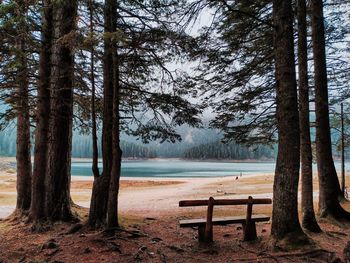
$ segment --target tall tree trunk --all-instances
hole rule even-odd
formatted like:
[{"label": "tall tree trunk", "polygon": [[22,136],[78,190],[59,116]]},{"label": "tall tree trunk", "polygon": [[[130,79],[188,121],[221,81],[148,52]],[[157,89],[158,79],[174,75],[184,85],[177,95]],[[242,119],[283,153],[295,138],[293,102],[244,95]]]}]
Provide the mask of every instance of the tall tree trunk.
[{"label": "tall tree trunk", "polygon": [[111,173],[109,192],[108,203],[108,209],[107,226],[110,228],[119,227],[118,214],[118,197],[120,180],[121,170],[121,162],[122,152],[120,146],[120,118],[119,114],[120,96],[119,71],[119,59],[116,46],[114,51],[113,58],[115,70],[114,71],[114,86],[113,109],[113,134],[112,147],[113,157]]},{"label": "tall tree trunk", "polygon": [[313,205],[313,184],[312,161],[312,154],[310,130],[309,111],[309,97],[308,74],[307,49],[307,34],[306,11],[306,0],[298,0],[297,3],[298,37],[298,59],[299,81],[299,106],[301,153],[301,168],[302,190],[302,226],[306,229],[312,232],[320,232],[321,230],[316,220]]},{"label": "tall tree trunk", "polygon": [[30,127],[29,104],[29,93],[28,89],[29,85],[28,74],[28,68],[25,39],[24,35],[27,33],[27,28],[25,18],[27,15],[27,9],[25,1],[19,0],[17,2],[17,15],[19,20],[18,25],[18,33],[16,42],[16,46],[18,54],[18,59],[20,67],[18,68],[17,83],[17,140],[16,158],[17,162],[17,197],[16,210],[21,213],[29,210],[31,201],[31,181],[32,171],[30,151]]},{"label": "tall tree trunk", "polygon": [[[112,145],[113,115],[113,102],[114,80],[113,49],[114,47],[113,42],[110,36],[106,35],[104,41],[103,72],[104,91],[103,112],[102,144],[103,172],[101,176],[95,176],[90,207],[89,220],[89,225],[93,227],[97,227],[106,222],[107,218],[108,197],[113,158]],[[112,33],[116,31],[116,1],[110,0],[106,0],[104,10],[104,33]]]},{"label": "tall tree trunk", "polygon": [[35,135],[34,167],[33,171],[32,188],[32,195],[30,213],[30,218],[35,221],[42,220],[45,216],[44,210],[45,204],[45,182],[47,163],[47,156],[50,110],[50,86],[51,64],[51,59],[50,61],[53,35],[52,6],[51,1],[47,0],[43,0],[43,7],[42,23],[41,44],[39,70],[38,97],[37,103],[36,122],[37,120]]},{"label": "tall tree trunk", "polygon": [[341,103],[341,187],[342,197],[346,198],[345,193],[346,195],[345,188],[345,142],[344,123],[344,114],[343,103]]},{"label": "tall tree trunk", "polygon": [[[98,177],[100,174],[99,175],[98,160],[98,150],[97,135],[96,112],[96,96],[95,73],[95,49],[94,44],[91,45],[90,54],[90,68],[91,90],[91,102],[92,124],[92,140],[93,154],[92,169],[94,176],[94,177]],[[93,11],[94,9],[92,0],[90,0],[89,3],[89,9],[90,29],[90,33],[91,37],[94,37],[94,30]]]},{"label": "tall tree trunk", "polygon": [[71,151],[72,129],[73,105],[74,54],[71,42],[73,42],[76,19],[77,7],[77,1],[65,1],[58,3],[53,12],[54,36],[55,40],[52,47],[52,54],[51,59],[52,63],[51,82],[51,113],[52,117],[50,123],[50,137],[48,153],[48,162],[46,184],[46,213],[49,220],[68,220],[72,219],[70,195],[70,165]]},{"label": "tall tree trunk", "polygon": [[273,0],[274,39],[275,60],[276,74],[277,123],[279,136],[278,145],[278,154],[276,164],[273,192],[274,201],[273,206],[271,232],[272,237],[278,240],[285,239],[289,242],[299,242],[299,238],[294,240],[295,236],[299,237],[304,235],[299,223],[298,214],[298,192],[300,144],[299,125],[297,97],[293,35],[293,21],[291,0]]},{"label": "tall tree trunk", "polygon": [[332,156],[331,140],[329,118],[328,90],[325,45],[325,35],[323,9],[323,0],[311,0],[312,30],[312,37],[315,78],[315,97],[316,119],[316,148],[317,164],[319,180],[319,212],[322,217],[330,216],[339,219],[343,218],[350,219],[350,213],[346,212],[340,205],[338,198],[342,198],[342,195]]},{"label": "tall tree trunk", "polygon": [[[95,86],[95,68],[94,57],[95,51],[93,43],[90,51],[90,74],[92,94],[91,99],[92,125],[92,143],[93,145],[92,168],[94,179],[91,201],[90,206],[89,221],[89,225],[93,227],[98,227],[104,224],[106,215],[103,208],[101,210],[100,205],[104,202],[98,198],[102,195],[100,192],[103,184],[102,181],[98,166],[98,155],[97,134],[96,113],[96,109],[95,105],[96,101],[95,94],[96,87]],[[89,4],[90,26],[90,33],[92,38],[94,33],[93,14],[93,2],[94,1],[90,0]]]}]

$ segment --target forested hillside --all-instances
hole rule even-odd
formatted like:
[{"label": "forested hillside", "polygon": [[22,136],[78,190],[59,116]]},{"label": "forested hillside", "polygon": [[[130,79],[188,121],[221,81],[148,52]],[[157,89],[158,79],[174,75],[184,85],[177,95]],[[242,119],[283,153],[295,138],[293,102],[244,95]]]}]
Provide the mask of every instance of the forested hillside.
[{"label": "forested hillside", "polygon": [[[131,142],[125,141],[121,141],[121,148],[123,152],[123,157],[126,158],[153,158],[157,157],[157,154],[155,149],[146,145],[138,144]],[[73,147],[72,152],[73,157],[80,158],[91,158],[92,154],[92,145],[91,140],[89,137],[85,136],[86,137],[81,137],[75,141],[75,143]],[[101,149],[100,144],[99,147]],[[101,157],[101,155],[98,156]]]},{"label": "forested hillside", "polygon": [[[182,128],[179,133],[183,136],[183,141],[175,143],[166,142],[162,143],[156,142],[151,142],[146,144],[127,136],[122,136],[121,146],[124,158],[152,158],[156,157],[165,158],[211,159],[234,159],[238,160],[251,159],[273,159],[275,156],[275,150],[267,146],[257,146],[249,147],[234,143],[224,144],[220,142],[220,135],[216,130],[210,129],[196,129]],[[92,154],[92,143],[90,135],[82,134],[75,132],[73,133],[72,156],[76,158],[91,158]],[[6,130],[0,133],[0,156],[15,156],[16,152],[16,133]],[[101,144],[98,143],[99,154],[101,151]]]},{"label": "forested hillside", "polygon": [[203,144],[193,147],[185,151],[184,158],[193,159],[223,159],[244,160],[248,159],[263,160],[270,160],[276,158],[276,149],[271,147],[258,145],[258,146],[249,147],[239,144],[230,142],[232,143],[225,144],[218,141],[216,141],[211,143]]},{"label": "forested hillside", "polygon": [[[123,156],[126,158],[153,158],[158,156],[154,147],[148,145],[144,145],[126,141],[121,141],[121,147],[123,151]],[[92,154],[92,144],[90,136],[84,135],[74,134],[73,138],[72,153],[72,157],[79,158],[91,158]],[[0,132],[0,156],[9,156],[11,157],[16,155],[16,133],[11,133],[8,131]],[[101,145],[99,145],[99,149],[101,149]],[[33,148],[32,153],[33,155]]]},{"label": "forested hillside", "polygon": [[[269,146],[257,145],[250,147],[241,144],[231,143],[225,144],[220,142],[220,135],[217,131],[210,129],[190,129],[182,128],[180,133],[184,139],[180,142],[175,143],[166,142],[162,143],[156,142],[151,142],[145,145],[140,141],[127,136],[122,136],[122,142],[123,156],[126,158],[155,158],[153,157],[166,158],[207,159],[233,159],[237,160],[254,159],[260,160],[273,159],[276,157],[276,149]],[[76,132],[73,135],[72,156],[76,158],[90,158],[92,155],[92,144],[90,135],[83,135]],[[0,133],[0,156],[15,156],[16,152],[16,133],[5,130]],[[338,158],[339,156],[339,144],[340,139],[338,130],[333,129],[332,135],[333,147],[333,155]],[[101,154],[101,146],[99,142],[98,147]],[[349,151],[345,151],[346,156],[349,157]]]},{"label": "forested hillside", "polygon": [[[198,128],[194,129],[187,126],[176,129],[183,139],[177,143],[165,142],[161,143],[160,141],[145,143],[133,137],[122,134],[121,141],[123,152],[123,157],[128,158],[151,158],[155,157],[166,158],[180,158],[184,157],[184,153],[190,148],[208,142],[213,142],[218,140],[222,137],[216,129],[200,129]],[[88,158],[92,157],[92,143],[90,134],[82,134],[77,131],[74,131],[72,141],[72,156],[76,158]],[[9,128],[0,132],[0,156],[15,156],[16,152],[16,132]],[[99,157],[101,157],[101,142],[98,141]],[[98,132],[98,137],[101,138],[101,131]]]},{"label": "forested hillside", "polygon": [[0,156],[15,156],[16,154],[16,134],[12,132],[12,133],[8,131],[1,131],[0,134]]}]

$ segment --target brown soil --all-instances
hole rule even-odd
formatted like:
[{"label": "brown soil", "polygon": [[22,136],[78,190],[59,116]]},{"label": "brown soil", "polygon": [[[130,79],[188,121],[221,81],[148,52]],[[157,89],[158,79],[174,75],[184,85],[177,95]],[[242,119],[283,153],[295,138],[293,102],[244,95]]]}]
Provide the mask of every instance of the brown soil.
[{"label": "brown soil", "polygon": [[[139,217],[134,217],[127,215],[122,215],[121,221],[124,229],[115,233],[106,233],[101,230],[97,231],[90,230],[85,226],[75,234],[66,234],[73,224],[59,223],[52,226],[47,232],[35,233],[31,231],[30,225],[11,219],[0,221],[0,262],[115,262],[263,262],[343,262],[335,260],[343,260],[343,250],[350,238],[349,226],[337,226],[321,220],[320,224],[324,232],[320,234],[308,234],[315,241],[315,245],[298,248],[292,251],[271,250],[271,242],[269,238],[270,224],[257,224],[258,241],[252,242],[242,242],[242,229],[240,225],[214,226],[214,243],[209,245],[199,244],[197,238],[197,230],[190,228],[179,228],[178,220],[200,215],[200,211],[185,210],[179,215],[165,216],[157,218]],[[80,209],[79,213],[83,219],[87,217],[87,209]],[[217,215],[226,215],[231,210],[223,209],[217,211]],[[45,248],[44,244],[49,242],[54,243],[51,248]],[[240,208],[234,214],[245,214]],[[261,207],[262,211],[268,212],[268,207]],[[202,208],[201,215],[205,214]]]}]

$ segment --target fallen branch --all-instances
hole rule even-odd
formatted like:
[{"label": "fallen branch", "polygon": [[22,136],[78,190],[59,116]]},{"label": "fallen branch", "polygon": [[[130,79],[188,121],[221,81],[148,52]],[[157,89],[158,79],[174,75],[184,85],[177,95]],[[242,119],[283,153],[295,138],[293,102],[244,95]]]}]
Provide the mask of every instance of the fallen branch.
[{"label": "fallen branch", "polygon": [[308,256],[306,255],[325,253],[329,254],[333,254],[335,253],[324,249],[314,249],[316,250],[312,250],[301,252],[294,252],[286,253],[274,254],[275,257],[279,257],[292,256],[297,257]]}]

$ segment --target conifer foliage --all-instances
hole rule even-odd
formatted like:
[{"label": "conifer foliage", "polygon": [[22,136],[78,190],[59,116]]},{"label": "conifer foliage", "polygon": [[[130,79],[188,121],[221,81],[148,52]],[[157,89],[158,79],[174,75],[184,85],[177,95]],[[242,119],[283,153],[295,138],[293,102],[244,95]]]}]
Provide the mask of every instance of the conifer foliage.
[{"label": "conifer foliage", "polygon": [[[17,116],[18,198],[18,209],[40,228],[41,221],[73,220],[75,216],[71,209],[70,186],[70,168],[72,152],[72,131],[73,127],[93,134],[94,183],[89,222],[92,227],[105,225],[118,226],[118,196],[121,160],[122,156],[120,137],[121,132],[141,138],[145,142],[156,140],[174,142],[181,139],[174,127],[187,123],[192,126],[199,126],[201,122],[199,118],[200,108],[183,98],[187,91],[183,88],[180,75],[168,66],[179,53],[183,36],[175,30],[175,23],[170,18],[175,16],[175,10],[183,3],[176,1],[105,1],[10,1],[1,2],[1,60],[1,102],[6,103],[5,112],[1,114],[1,123],[6,125]],[[31,132],[34,138],[33,175],[30,160],[30,138]],[[100,154],[103,160],[103,171],[97,168],[97,159]],[[141,153],[140,157],[153,156],[153,153]],[[98,126],[102,126],[102,135],[99,139]],[[30,125],[36,128],[31,130]]]}]

